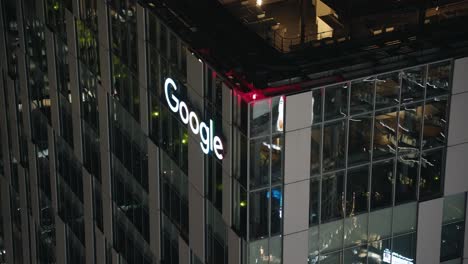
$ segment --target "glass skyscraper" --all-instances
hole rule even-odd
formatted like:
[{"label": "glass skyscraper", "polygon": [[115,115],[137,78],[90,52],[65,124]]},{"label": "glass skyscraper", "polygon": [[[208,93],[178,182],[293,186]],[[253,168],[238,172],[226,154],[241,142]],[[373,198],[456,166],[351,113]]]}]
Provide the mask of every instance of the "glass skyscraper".
[{"label": "glass skyscraper", "polygon": [[462,264],[468,261],[467,205],[468,177],[468,5],[466,0],[410,1],[261,0],[0,0],[0,201],[0,264],[64,263],[69,264],[375,264]]}]

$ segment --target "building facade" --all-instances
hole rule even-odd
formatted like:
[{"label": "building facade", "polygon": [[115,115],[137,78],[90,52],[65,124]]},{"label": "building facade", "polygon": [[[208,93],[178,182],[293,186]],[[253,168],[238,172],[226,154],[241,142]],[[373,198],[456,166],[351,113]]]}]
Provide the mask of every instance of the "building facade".
[{"label": "building facade", "polygon": [[[372,43],[359,29],[358,19],[350,18],[353,29],[318,34],[310,41],[287,42],[283,35],[281,49],[276,38],[247,30],[231,15],[236,9],[231,1],[190,3],[182,1],[1,0],[0,162],[0,263],[104,263],[227,264],[422,263],[468,263],[467,204],[468,164],[468,34],[465,27],[451,33],[447,29],[467,22],[465,1],[449,1],[428,5],[416,35],[386,28],[382,34],[372,31]],[[336,1],[313,1],[318,21],[316,31],[328,21],[323,10],[341,10]],[[457,11],[452,17],[430,13],[440,4],[440,10]],[[454,3],[462,7],[453,10]]]}]

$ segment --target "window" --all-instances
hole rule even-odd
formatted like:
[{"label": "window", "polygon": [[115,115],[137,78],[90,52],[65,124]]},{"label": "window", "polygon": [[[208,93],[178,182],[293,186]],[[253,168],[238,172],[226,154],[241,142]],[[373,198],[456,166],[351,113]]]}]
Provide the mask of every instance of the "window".
[{"label": "window", "polygon": [[443,191],[442,191],[444,160],[444,149],[438,149],[432,151],[424,152],[421,157],[421,165],[419,197],[420,200],[425,200],[435,198],[441,196]]},{"label": "window", "polygon": [[465,231],[465,193],[444,197],[443,219],[442,228],[441,246],[440,261],[442,262],[461,258],[463,256]]},{"label": "window", "polygon": [[374,94],[375,78],[371,77],[361,80],[355,81],[351,83],[351,87],[350,110],[350,115],[358,114],[364,112],[372,111],[374,102]]},{"label": "window", "polygon": [[423,115],[423,109],[422,104],[412,104],[410,105],[402,105],[399,114],[398,137],[398,145],[400,153],[413,153],[419,149],[421,142],[422,121]]},{"label": "window", "polygon": [[426,102],[424,110],[424,117],[423,140],[423,149],[433,148],[439,146],[443,146],[446,142],[447,119],[447,115],[448,101],[446,97],[442,97],[438,98],[434,98]]},{"label": "window", "polygon": [[249,193],[250,197],[249,211],[250,213],[249,225],[250,239],[253,240],[268,236],[268,224],[269,216],[268,207],[269,209],[268,200],[269,200],[267,195],[269,191],[265,190],[260,191]]},{"label": "window", "polygon": [[395,204],[399,204],[415,200],[416,198],[416,184],[419,166],[418,155],[410,155],[406,156],[402,156],[398,158],[397,167],[395,194]]},{"label": "window", "polygon": [[322,95],[325,88],[321,88],[312,91],[312,115],[311,122],[312,120],[312,125],[319,123],[322,121]]},{"label": "window", "polygon": [[324,175],[322,178],[321,203],[321,218],[322,222],[330,221],[334,219],[341,218],[344,216],[344,172],[331,173],[333,174]]},{"label": "window", "polygon": [[351,169],[347,171],[346,206],[347,211],[346,214],[348,216],[352,216],[363,212],[367,212],[368,204],[369,190],[368,186],[369,176],[369,167],[370,166],[366,165],[361,167]]},{"label": "window", "polygon": [[427,98],[444,94],[447,94],[450,88],[451,63],[451,61],[446,61],[437,63],[428,66],[427,90]]},{"label": "window", "polygon": [[345,164],[346,142],[346,120],[339,120],[341,121],[336,121],[324,124],[323,151],[323,171],[330,171],[343,168]]},{"label": "window", "polygon": [[330,120],[347,116],[348,114],[348,83],[342,84],[335,86],[325,88],[325,112],[324,114],[325,120]]},{"label": "window", "polygon": [[398,71],[393,73],[385,74],[377,77],[376,84],[376,101],[375,105],[376,109],[379,109],[393,106],[398,105],[399,101],[400,83],[400,79]]},{"label": "window", "polygon": [[348,153],[348,166],[368,162],[370,159],[371,148],[372,126],[372,117],[369,113],[368,115],[356,116],[349,119],[349,130]]},{"label": "window", "polygon": [[393,207],[393,222],[392,227],[393,235],[396,236],[398,235],[416,231],[418,206],[419,205],[415,202],[409,203]]},{"label": "window", "polygon": [[250,188],[256,188],[261,187],[269,184],[269,179],[270,157],[270,149],[268,148],[269,142],[269,137],[264,137],[257,139],[251,140],[250,147]]},{"label": "window", "polygon": [[374,134],[373,159],[376,160],[394,156],[396,151],[396,145],[397,137],[396,139],[397,121],[397,113],[398,113],[396,108],[392,108],[385,110],[379,111],[375,113]]},{"label": "window", "polygon": [[371,211],[378,208],[392,206],[393,202],[394,162],[394,160],[382,161],[384,162],[374,163],[372,166],[372,176],[371,183],[372,181],[371,194]]},{"label": "window", "polygon": [[311,129],[311,166],[310,164],[311,175],[316,175],[320,173],[321,171],[320,165],[321,161],[321,146],[322,138],[321,127],[320,125],[318,126],[313,126]]},{"label": "window", "polygon": [[315,177],[310,180],[310,191],[309,212],[309,226],[313,225],[318,224],[319,220],[319,214],[320,194],[320,179],[319,177]]},{"label": "window", "polygon": [[425,85],[426,66],[422,66],[418,67],[405,70],[400,73],[402,81],[401,82],[402,87],[401,88],[401,99],[402,103],[408,103],[424,99]]}]

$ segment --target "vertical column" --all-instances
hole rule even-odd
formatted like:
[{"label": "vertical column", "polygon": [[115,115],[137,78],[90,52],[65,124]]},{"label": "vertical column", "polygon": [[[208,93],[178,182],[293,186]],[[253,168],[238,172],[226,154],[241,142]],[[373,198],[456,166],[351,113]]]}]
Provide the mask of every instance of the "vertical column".
[{"label": "vertical column", "polygon": [[228,237],[227,235],[228,241],[228,264],[240,264],[242,251],[241,253],[241,240],[235,232],[230,228],[228,228]]},{"label": "vertical column", "polygon": [[17,115],[16,96],[14,82],[10,78],[6,78],[7,82],[4,88],[7,94],[7,99],[6,97],[8,107],[7,112],[8,117],[9,115],[9,123],[8,127],[10,128],[10,137],[9,139],[12,147],[10,155],[19,162],[20,160],[19,140],[18,133],[18,119]]},{"label": "vertical column", "polygon": [[416,259],[418,263],[438,263],[440,258],[440,247],[442,224],[443,204],[443,198],[440,198],[420,203],[419,202],[417,235],[417,240]]},{"label": "vertical column", "polygon": [[[71,106],[72,114],[73,140],[74,149],[74,153],[80,162],[83,162],[82,149],[82,144],[81,113],[81,99],[79,85],[79,80],[77,59],[77,45],[75,25],[75,20],[72,13],[67,10],[65,12],[66,16],[68,48],[68,62],[70,77],[70,87],[72,102]],[[72,2],[78,2],[77,0]]]},{"label": "vertical column", "polygon": [[178,242],[179,248],[179,253],[178,251],[179,257],[179,264],[190,264],[190,249],[189,247],[183,239],[179,236]]},{"label": "vertical column", "polygon": [[97,1],[97,13],[99,14],[98,19],[98,39],[100,52],[99,53],[99,58],[101,77],[101,83],[102,87],[109,93],[111,93],[111,69],[109,51],[109,27],[108,8],[105,1]]},{"label": "vertical column", "polygon": [[3,31],[6,31],[6,28],[4,24],[3,9],[1,5],[0,8],[0,28],[2,28],[2,33],[4,34],[0,34],[0,57],[3,58],[0,63],[0,69],[2,69],[3,68],[6,73],[8,69],[7,62],[7,54],[6,45],[7,47],[6,41],[6,37],[5,39],[6,33]]},{"label": "vertical column", "polygon": [[9,183],[4,178],[0,177],[0,195],[2,206],[3,222],[4,238],[4,242],[6,253],[6,263],[14,263],[13,240],[11,217],[11,206],[10,198]]},{"label": "vertical column", "polygon": [[99,58],[101,77],[101,82],[97,90],[99,114],[100,153],[101,157],[102,193],[104,235],[108,241],[109,244],[112,244],[113,238],[112,225],[113,227],[111,191],[112,189],[111,182],[110,152],[109,131],[109,116],[108,96],[111,92],[111,70],[109,48],[109,27],[108,8],[105,1],[97,1],[98,25],[98,39],[100,52],[99,53]]},{"label": "vertical column", "polygon": [[66,245],[67,245],[66,236],[66,228],[65,224],[60,217],[56,213],[55,218],[56,242],[56,249],[55,251],[56,263],[61,263],[66,264],[67,262],[67,255],[66,257],[67,252]]},{"label": "vertical column", "polygon": [[[189,128],[190,139],[188,145],[188,157],[190,157],[188,164],[188,178],[189,182],[188,187],[189,213],[189,242],[194,254],[204,263],[205,257],[205,229],[204,200],[204,155],[200,148],[199,136],[193,134]],[[203,111],[203,63],[192,54],[187,53],[187,70],[188,98],[198,111]]]},{"label": "vertical column", "polygon": [[50,110],[51,108],[51,123],[53,128],[57,134],[60,134],[60,125],[59,106],[59,102],[57,86],[56,66],[55,53],[56,55],[55,48],[55,43],[54,34],[45,26],[45,37],[47,60],[48,73],[49,85],[49,94],[51,105]]},{"label": "vertical column", "polygon": [[222,106],[223,134],[222,134],[225,147],[224,157],[222,161],[223,173],[223,195],[222,199],[223,203],[223,212],[222,216],[227,226],[231,226],[231,209],[232,195],[231,191],[232,175],[232,165],[231,161],[232,157],[232,148],[229,146],[232,146],[232,90],[223,83],[222,88]]},{"label": "vertical column", "polygon": [[465,103],[468,101],[468,75],[466,74],[468,71],[468,57],[460,59],[454,61],[452,93],[450,107],[450,112],[447,145],[447,152],[445,176],[444,191],[444,195],[446,196],[463,192],[468,191],[468,181],[466,178],[466,171],[468,171],[468,164],[465,159],[468,155],[468,120],[465,115],[468,111],[468,104]]},{"label": "vertical column", "polygon": [[147,139],[148,145],[148,174],[149,194],[148,192],[149,200],[149,207],[150,235],[150,247],[152,252],[156,259],[156,262],[159,262],[161,257],[160,250],[160,207],[159,192],[160,188],[159,183],[159,152],[157,146],[149,138]]},{"label": "vertical column", "polygon": [[83,205],[84,213],[84,222],[85,244],[85,254],[86,264],[93,264],[95,259],[94,253],[95,251],[94,227],[93,206],[94,206],[93,199],[93,185],[92,180],[93,176],[88,173],[84,168],[82,171],[83,185],[83,197],[84,201]]},{"label": "vertical column", "polygon": [[285,139],[284,189],[284,217],[283,232],[284,236],[283,243],[283,263],[306,263],[308,254],[308,218],[309,198],[310,184],[309,180],[310,174],[310,144],[311,138],[310,119],[310,115],[306,114],[312,112],[312,92],[306,92],[287,97],[285,112],[286,116],[285,121],[286,128]]},{"label": "vertical column", "polygon": [[104,234],[111,244],[113,240],[112,223],[112,195],[112,185],[110,161],[109,117],[108,94],[104,88],[99,84],[97,90],[99,113],[100,147],[101,172],[102,188],[103,220]]},{"label": "vertical column", "polygon": [[22,245],[23,260],[24,264],[30,263],[30,247],[29,226],[29,213],[27,201],[27,192],[25,178],[25,173],[24,168],[20,165],[18,165],[19,188],[20,198],[21,215]]},{"label": "vertical column", "polygon": [[53,211],[57,216],[58,212],[58,203],[57,184],[56,161],[55,142],[54,133],[53,129],[49,128],[48,129],[48,141],[49,163],[50,178],[51,192],[51,205],[53,209]]},{"label": "vertical column", "polygon": [[[4,170],[4,180],[5,178],[4,184],[9,185],[11,180],[10,177],[11,173],[9,148],[7,140],[8,140],[8,134],[9,132],[6,125],[0,125],[0,135],[2,138],[2,150],[1,148],[3,158]],[[3,79],[0,83],[0,124],[7,124],[7,119],[5,101],[5,89]],[[3,73],[0,73],[1,75],[3,78]]]},{"label": "vertical column", "polygon": [[145,135],[148,135],[149,131],[148,108],[148,94],[147,90],[148,86],[147,67],[147,60],[146,37],[146,13],[144,8],[139,4],[136,5],[137,9],[137,34],[138,56],[138,75],[139,91],[140,121],[141,127]]}]

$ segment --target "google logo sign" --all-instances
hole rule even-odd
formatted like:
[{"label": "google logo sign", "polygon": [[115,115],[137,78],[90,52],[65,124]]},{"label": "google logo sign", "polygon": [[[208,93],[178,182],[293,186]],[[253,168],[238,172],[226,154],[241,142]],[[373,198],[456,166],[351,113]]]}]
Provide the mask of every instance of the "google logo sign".
[{"label": "google logo sign", "polygon": [[165,79],[164,87],[166,100],[170,108],[174,113],[178,112],[182,122],[189,125],[191,130],[195,135],[199,134],[201,139],[200,146],[204,154],[209,154],[212,150],[220,161],[223,159],[224,148],[221,140],[218,136],[214,136],[213,120],[210,118],[208,126],[204,121],[200,122],[199,118],[195,112],[189,110],[188,106],[184,101],[180,101],[173,93],[169,94],[169,89],[177,90],[177,87],[173,79],[169,78]]}]

